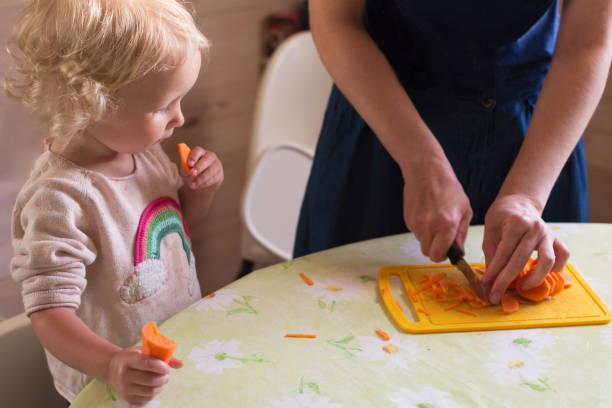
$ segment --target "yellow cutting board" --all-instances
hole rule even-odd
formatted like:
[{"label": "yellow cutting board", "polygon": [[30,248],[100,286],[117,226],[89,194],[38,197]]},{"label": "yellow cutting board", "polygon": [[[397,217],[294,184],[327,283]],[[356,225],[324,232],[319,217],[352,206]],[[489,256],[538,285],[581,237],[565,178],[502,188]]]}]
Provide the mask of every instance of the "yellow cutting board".
[{"label": "yellow cutting board", "polygon": [[[437,302],[429,292],[421,292],[415,295],[417,299],[412,299],[409,293],[416,291],[425,275],[431,273],[435,275],[442,272],[447,274],[445,279],[454,281],[464,286],[468,286],[467,279],[451,264],[394,266],[385,266],[379,272],[379,287],[384,304],[393,319],[402,330],[411,333],[429,333],[474,331],[581,325],[609,323],[612,319],[612,313],[584,280],[573,266],[568,263],[564,271],[574,279],[572,286],[564,290],[551,299],[532,304],[520,304],[519,311],[512,314],[504,314],[500,305],[474,309],[480,316],[473,316],[454,310],[443,310],[454,302]],[[406,293],[396,294],[411,304],[416,316],[416,321],[409,320],[399,306],[391,290],[390,279],[394,275],[399,277]],[[466,302],[458,307],[473,310]],[[472,267],[484,267],[484,264],[471,264]]]}]

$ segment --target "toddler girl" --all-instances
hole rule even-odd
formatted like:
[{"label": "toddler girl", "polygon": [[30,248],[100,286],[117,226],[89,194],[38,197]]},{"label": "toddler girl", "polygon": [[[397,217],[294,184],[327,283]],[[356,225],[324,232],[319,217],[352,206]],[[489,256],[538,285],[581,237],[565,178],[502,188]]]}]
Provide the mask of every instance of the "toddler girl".
[{"label": "toddler girl", "polygon": [[195,146],[188,159],[189,172],[171,163],[159,145],[184,123],[180,103],[197,80],[202,54],[210,45],[178,0],[31,0],[18,20],[14,31],[16,70],[5,82],[5,89],[41,117],[49,130],[46,151],[39,157],[30,176],[18,196],[12,216],[13,258],[10,265],[13,278],[21,283],[24,304],[38,338],[46,350],[49,366],[58,392],[70,402],[93,377],[112,386],[122,398],[131,403],[145,403],[160,392],[169,379],[170,368],[179,368],[184,364],[176,358],[167,363],[141,354],[139,347],[129,347],[139,341],[141,327],[150,320],[159,323],[201,298],[189,232],[186,226],[199,220],[207,211],[214,194],[224,179],[222,165],[214,153]]}]

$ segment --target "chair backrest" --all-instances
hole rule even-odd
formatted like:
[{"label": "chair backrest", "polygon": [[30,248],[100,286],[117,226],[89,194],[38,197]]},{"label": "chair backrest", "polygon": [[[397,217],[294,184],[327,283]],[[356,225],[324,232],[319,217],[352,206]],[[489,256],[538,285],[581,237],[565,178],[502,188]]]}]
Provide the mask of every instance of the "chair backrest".
[{"label": "chair backrest", "polygon": [[261,82],[256,102],[250,148],[247,163],[248,172],[247,183],[243,192],[242,215],[245,228],[243,232],[241,250],[243,258],[258,262],[258,257],[265,258],[261,251],[262,247],[268,252],[282,259],[291,259],[298,216],[315,149],[332,85],[332,80],[320,60],[310,32],[304,31],[293,35],[283,42],[269,60]]},{"label": "chair backrest", "polygon": [[65,402],[54,389],[52,378],[49,372],[43,348],[38,341],[28,318],[23,313],[0,322],[0,372],[2,376],[0,383],[1,406],[6,407],[33,408],[37,407],[53,408],[66,407]]},{"label": "chair backrest", "polygon": [[321,62],[309,31],[302,31],[286,39],[278,48],[268,62],[261,81],[255,107],[248,162],[250,171],[266,149],[271,146],[288,143],[294,144],[314,153],[332,84],[332,80]]}]

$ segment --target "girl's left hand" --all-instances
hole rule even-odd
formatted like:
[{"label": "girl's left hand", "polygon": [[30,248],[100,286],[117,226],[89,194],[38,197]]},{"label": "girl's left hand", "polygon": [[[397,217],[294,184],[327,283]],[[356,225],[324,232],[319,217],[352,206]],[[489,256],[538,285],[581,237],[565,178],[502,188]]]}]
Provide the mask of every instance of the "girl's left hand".
[{"label": "girl's left hand", "polygon": [[533,274],[522,282],[523,289],[529,289],[540,284],[549,272],[562,270],[569,257],[569,252],[565,245],[556,237],[542,219],[539,211],[535,204],[526,197],[517,194],[497,198],[490,207],[485,217],[485,226],[483,244],[482,248],[485,255],[486,271],[482,278],[483,284],[489,289],[489,298],[492,303],[497,304],[509,285],[521,271],[534,250],[538,251],[538,263]]},{"label": "girl's left hand", "polygon": [[217,189],[222,183],[224,179],[224,173],[222,164],[220,160],[214,152],[206,150],[199,146],[195,146],[191,151],[187,159],[187,163],[190,167],[189,174],[182,166],[180,171],[186,185],[193,190],[212,188]]}]

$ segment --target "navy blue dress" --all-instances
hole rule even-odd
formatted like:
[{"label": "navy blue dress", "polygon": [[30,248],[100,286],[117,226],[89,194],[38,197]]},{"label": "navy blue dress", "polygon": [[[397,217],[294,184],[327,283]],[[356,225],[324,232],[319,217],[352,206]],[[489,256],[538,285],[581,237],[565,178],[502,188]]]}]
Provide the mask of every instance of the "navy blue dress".
[{"label": "navy blue dress", "polygon": [[[440,143],[470,201],[474,214],[471,224],[483,224],[486,212],[496,196],[521,147],[535,104],[550,63],[559,25],[558,1],[516,0],[511,1],[467,0],[459,2],[455,0],[367,0],[364,10],[364,22],[366,29],[388,60],[421,116]],[[294,257],[348,243],[407,231],[403,218],[403,181],[400,169],[368,126],[336,86],[333,86],[299,218]],[[550,222],[582,222],[588,219],[587,181],[583,143],[580,141],[559,176],[543,213],[543,220]],[[406,143],[412,143],[407,133]]]}]

